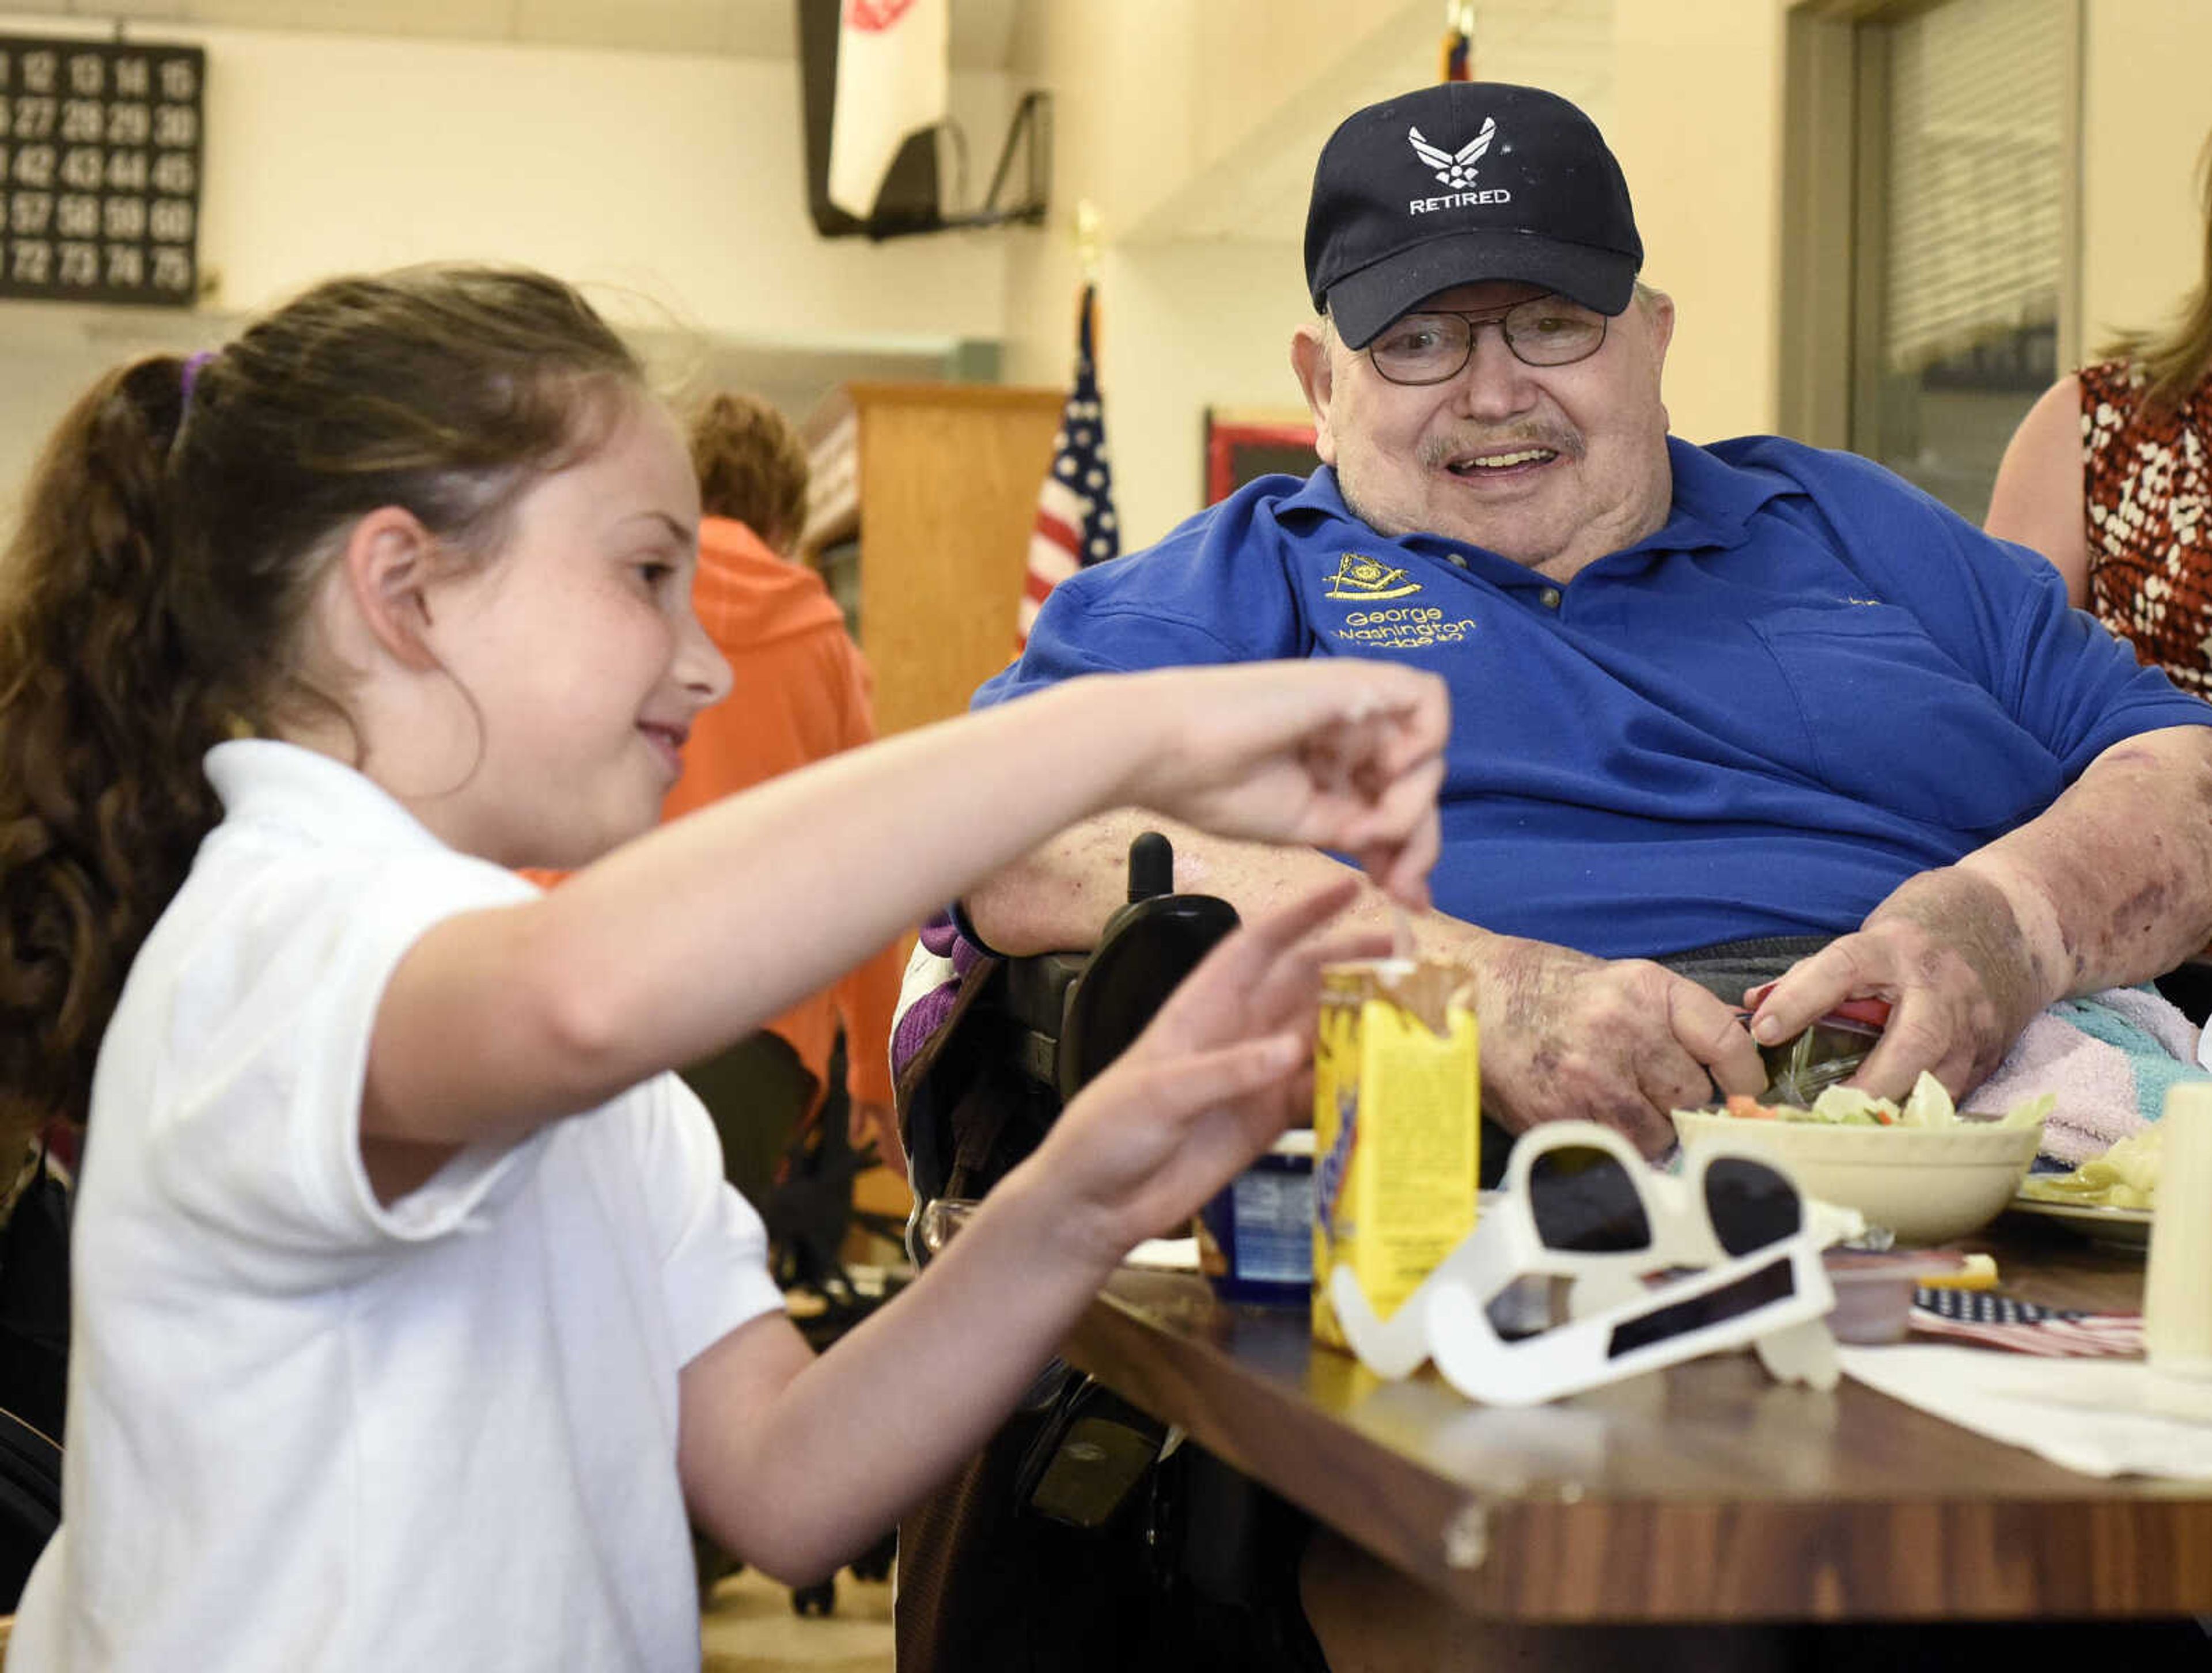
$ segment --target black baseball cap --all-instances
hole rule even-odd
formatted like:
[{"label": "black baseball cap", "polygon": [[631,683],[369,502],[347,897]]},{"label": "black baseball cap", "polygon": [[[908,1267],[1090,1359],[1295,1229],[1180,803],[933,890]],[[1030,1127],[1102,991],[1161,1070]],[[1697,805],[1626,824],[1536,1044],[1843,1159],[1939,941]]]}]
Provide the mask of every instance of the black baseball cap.
[{"label": "black baseball cap", "polygon": [[1306,278],[1316,309],[1328,308],[1346,344],[1362,348],[1391,321],[1427,297],[1456,285],[1497,279],[1533,282],[1610,316],[1626,309],[1644,256],[1623,173],[1594,123],[1575,105],[1545,90],[1502,82],[1441,82],[1360,110],[1340,124],[1323,147],[1316,171],[1305,239]]}]

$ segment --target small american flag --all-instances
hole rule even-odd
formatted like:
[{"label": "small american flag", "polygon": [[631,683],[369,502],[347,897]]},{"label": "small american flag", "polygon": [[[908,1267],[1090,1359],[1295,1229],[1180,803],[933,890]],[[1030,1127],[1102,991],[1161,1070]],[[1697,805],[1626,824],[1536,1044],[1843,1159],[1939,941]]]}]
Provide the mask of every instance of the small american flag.
[{"label": "small american flag", "polygon": [[1909,1323],[1912,1332],[2040,1356],[2132,1357],[2144,1353],[2141,1315],[2087,1312],[2045,1307],[1989,1294],[1923,1287],[1917,1290]]},{"label": "small american flag", "polygon": [[1064,406],[1050,469],[1042,485],[1030,543],[1024,592],[1018,613],[1017,650],[1025,644],[1037,612],[1054,585],[1077,570],[1118,555],[1119,546],[1101,403],[1093,358],[1093,315],[1097,288],[1085,284],[1081,299],[1074,377]]}]

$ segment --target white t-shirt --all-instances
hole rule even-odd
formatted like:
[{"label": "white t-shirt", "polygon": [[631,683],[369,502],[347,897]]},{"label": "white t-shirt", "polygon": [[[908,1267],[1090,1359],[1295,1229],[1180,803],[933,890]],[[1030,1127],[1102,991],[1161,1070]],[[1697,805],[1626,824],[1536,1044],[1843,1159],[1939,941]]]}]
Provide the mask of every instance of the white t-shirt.
[{"label": "white t-shirt", "polygon": [[449,851],[365,778],[327,758],[277,743],[233,742],[210,751],[207,768],[228,811],[135,963],[100,1057],[76,1213],[64,1524],[28,1582],[6,1664],[15,1673],[67,1670],[696,1670],[701,1650],[693,1559],[676,1470],[678,1369],[733,1328],[778,1305],[759,1218],[726,1183],[706,1112],[674,1076],[659,1076],[592,1113],[553,1124],[514,1149],[465,1153],[402,1202],[380,1206],[358,1156],[358,1100],[377,1005],[393,966],[428,926],[456,912],[528,900],[535,889],[500,868]]}]

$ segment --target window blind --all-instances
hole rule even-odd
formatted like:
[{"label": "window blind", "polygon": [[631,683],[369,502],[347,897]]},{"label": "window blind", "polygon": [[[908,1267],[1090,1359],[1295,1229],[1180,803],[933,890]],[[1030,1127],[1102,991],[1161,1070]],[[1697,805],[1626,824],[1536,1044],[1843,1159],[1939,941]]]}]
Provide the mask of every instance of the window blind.
[{"label": "window blind", "polygon": [[2073,49],[2069,0],[1946,0],[1946,3],[1881,29],[1874,50],[1885,54],[1888,128],[1881,219],[1887,234],[1881,357],[1890,370],[1909,373],[2022,325],[2056,319],[2060,296],[2069,63]]}]

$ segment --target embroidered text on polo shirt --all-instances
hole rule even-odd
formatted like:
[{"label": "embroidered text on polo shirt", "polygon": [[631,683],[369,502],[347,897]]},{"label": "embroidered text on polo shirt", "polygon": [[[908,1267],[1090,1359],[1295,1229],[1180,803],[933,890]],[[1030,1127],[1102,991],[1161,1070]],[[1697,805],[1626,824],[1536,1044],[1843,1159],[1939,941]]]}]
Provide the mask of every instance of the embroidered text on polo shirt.
[{"label": "embroidered text on polo shirt", "polygon": [[1471,619],[1445,620],[1443,609],[1426,605],[1349,611],[1343,624],[1332,631],[1337,639],[1385,649],[1416,649],[1437,645],[1465,642],[1473,633],[1477,624]]}]

